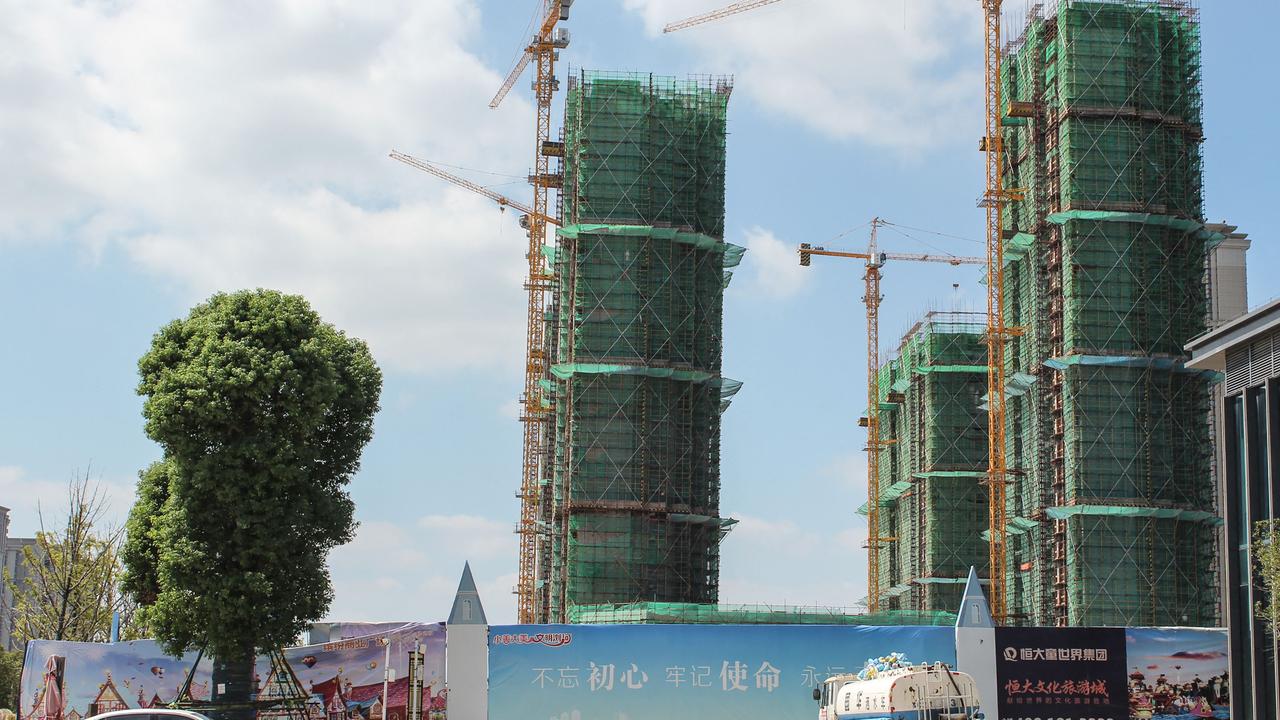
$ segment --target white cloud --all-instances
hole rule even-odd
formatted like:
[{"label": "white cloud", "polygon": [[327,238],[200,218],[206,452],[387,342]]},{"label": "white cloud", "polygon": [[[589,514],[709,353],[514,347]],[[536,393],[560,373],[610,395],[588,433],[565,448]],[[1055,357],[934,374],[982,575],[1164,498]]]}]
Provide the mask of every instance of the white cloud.
[{"label": "white cloud", "polygon": [[[835,457],[819,470],[824,477],[830,478],[843,489],[852,491],[858,504],[866,500],[867,490],[867,461],[866,452],[858,452],[841,454]],[[857,430],[859,442],[863,440],[864,431]]]},{"label": "white cloud", "polygon": [[486,103],[503,78],[466,49],[481,27],[474,0],[271,0],[243,6],[207,0],[183,3],[149,0],[119,4],[52,0],[35,4],[0,0],[0,11],[8,20],[0,31],[0,87],[11,109],[0,117],[0,139],[9,169],[0,179],[0,243],[73,240],[93,255],[122,251],[194,302],[212,291],[264,285],[307,295],[326,318],[368,341],[381,361],[410,371],[515,365],[521,353],[523,236],[512,213],[499,214],[490,203],[385,157],[392,147],[459,165],[521,173],[527,163],[529,104],[514,94],[497,113]]},{"label": "white cloud", "polygon": [[490,519],[464,515],[429,515],[410,525],[384,521],[363,521],[353,542],[332,551],[329,561],[336,597],[328,615],[331,619],[370,621],[411,620],[434,621],[447,619],[465,561],[470,563],[490,624],[515,622],[515,536],[507,525]]},{"label": "white cloud", "polygon": [[424,532],[425,540],[431,544],[448,542],[457,551],[464,553],[468,559],[476,560],[515,557],[518,543],[513,524],[471,515],[429,515],[418,520],[418,525]]},{"label": "white cloud", "polygon": [[[0,466],[0,505],[9,508],[10,525],[8,532],[11,537],[30,537],[41,528],[42,517],[45,528],[51,530],[58,528],[66,520],[69,484],[73,477],[84,477],[82,470],[68,475],[65,480],[58,481],[30,476],[24,468],[16,466]],[[134,486],[131,482],[103,478],[90,468],[88,472],[91,486],[99,492],[104,509],[101,519],[104,528],[121,528],[134,499]]]},{"label": "white cloud", "polygon": [[853,609],[866,593],[866,550],[861,547],[866,537],[865,528],[847,528],[802,526],[790,519],[768,520],[754,516],[731,513],[740,521],[722,544],[720,602],[724,604],[760,604],[810,606]]},{"label": "white cloud", "polygon": [[[736,72],[738,90],[769,110],[837,139],[856,139],[869,144],[915,150],[958,138],[975,139],[981,132],[982,68],[980,6],[972,0],[877,2],[873,0],[790,0],[661,37],[660,42],[680,42],[694,49],[707,69]],[[624,0],[625,7],[641,15],[649,32],[657,37],[665,23],[725,4],[717,0]]]},{"label": "white cloud", "polygon": [[773,232],[760,227],[752,227],[746,231],[745,245],[748,249],[743,263],[751,268],[751,281],[754,291],[771,298],[782,299],[793,296],[804,286],[808,279],[807,269],[800,266],[795,244],[786,243],[775,236]]}]

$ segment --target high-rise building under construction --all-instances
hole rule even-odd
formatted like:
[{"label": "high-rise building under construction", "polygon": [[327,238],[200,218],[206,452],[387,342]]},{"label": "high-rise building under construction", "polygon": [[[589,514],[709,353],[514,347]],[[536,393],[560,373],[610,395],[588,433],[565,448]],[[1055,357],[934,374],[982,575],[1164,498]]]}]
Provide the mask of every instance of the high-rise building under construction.
[{"label": "high-rise building under construction", "polygon": [[1206,328],[1205,254],[1219,236],[1205,228],[1202,208],[1200,54],[1195,7],[1175,0],[1061,0],[1048,9],[1038,7],[1006,56],[1003,77],[1006,187],[1024,190],[1025,198],[1006,206],[1005,321],[1020,330],[1006,345],[1009,491],[1005,584],[1010,622],[1043,625],[1206,625],[1217,621],[1215,537],[1218,531],[1208,417],[1208,379],[1184,366],[1184,344]]},{"label": "high-rise building under construction", "polygon": [[548,354],[553,360],[545,388],[554,401],[554,427],[543,479],[538,532],[535,613],[539,622],[570,621],[574,607],[638,602],[715,603],[718,598],[719,541],[733,522],[720,517],[719,418],[739,384],[721,376],[723,291],[743,249],[723,241],[726,118],[731,82],[715,78],[680,80],[649,75],[577,71],[569,76],[562,145],[548,150],[564,154],[558,244],[546,250],[559,282],[556,300],[548,315]]},{"label": "high-rise building under construction", "polygon": [[987,525],[987,493],[981,483],[987,472],[987,420],[979,405],[987,389],[986,315],[956,312],[930,312],[906,334],[894,358],[881,365],[878,372],[879,425],[882,437],[888,439],[880,461],[879,532],[879,606],[893,611],[957,612],[970,567],[974,567],[985,579],[987,546],[982,534]]}]

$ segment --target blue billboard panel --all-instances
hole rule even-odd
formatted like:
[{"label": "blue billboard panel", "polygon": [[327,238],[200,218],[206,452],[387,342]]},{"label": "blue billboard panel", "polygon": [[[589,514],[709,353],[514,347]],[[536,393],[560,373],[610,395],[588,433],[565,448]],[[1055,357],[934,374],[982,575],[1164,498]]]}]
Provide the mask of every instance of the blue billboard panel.
[{"label": "blue billboard panel", "polygon": [[812,720],[818,716],[818,705],[812,698],[813,689],[831,675],[859,672],[868,661],[901,652],[906,662],[955,664],[954,631],[946,627],[889,627],[743,625],[731,626],[693,625],[520,625],[491,627],[489,718],[549,718],[555,720],[668,720],[692,716],[704,720]]}]

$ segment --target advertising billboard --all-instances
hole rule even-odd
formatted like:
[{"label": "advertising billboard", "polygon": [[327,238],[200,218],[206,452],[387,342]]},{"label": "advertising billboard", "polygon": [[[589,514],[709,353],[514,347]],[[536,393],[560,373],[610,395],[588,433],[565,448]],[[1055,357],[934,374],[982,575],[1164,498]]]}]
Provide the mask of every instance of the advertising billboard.
[{"label": "advertising billboard", "polygon": [[812,698],[812,690],[830,675],[858,672],[869,661],[900,652],[909,663],[955,663],[954,632],[948,627],[771,626],[767,625],[636,625],[582,626],[546,625],[542,626],[496,626],[490,629],[490,672],[489,717],[567,720],[666,720],[689,717],[704,720],[770,720],[818,718],[818,705]]},{"label": "advertising billboard", "polygon": [[999,720],[1033,720],[1047,718],[1067,720],[1193,720],[1197,718],[1229,719],[1231,715],[1226,631],[1218,629],[1182,628],[996,628],[996,660]]},{"label": "advertising billboard", "polygon": [[1001,720],[1032,720],[1049,717],[1065,720],[1093,720],[1097,718],[1124,720],[1128,715],[1125,632],[1123,628],[1037,628],[1003,627],[996,629],[996,666]]},{"label": "advertising billboard", "polygon": [[[279,699],[288,680],[280,677],[291,672],[306,695],[307,720],[405,720],[409,690],[409,652],[418,646],[423,652],[423,720],[442,720],[445,716],[445,624],[406,623],[374,634],[345,638],[326,643],[285,649],[283,667],[273,667],[268,658],[259,658],[256,670],[260,701]],[[106,644],[35,640],[27,644],[21,680],[19,713],[21,720],[79,720],[112,710],[157,707],[173,703],[198,657],[194,651],[177,658],[167,656],[153,640]],[[191,676],[190,694],[197,703],[210,697],[212,661],[202,657]],[[393,678],[383,698],[383,674],[389,648]],[[264,718],[283,713],[267,711],[258,713]]]}]

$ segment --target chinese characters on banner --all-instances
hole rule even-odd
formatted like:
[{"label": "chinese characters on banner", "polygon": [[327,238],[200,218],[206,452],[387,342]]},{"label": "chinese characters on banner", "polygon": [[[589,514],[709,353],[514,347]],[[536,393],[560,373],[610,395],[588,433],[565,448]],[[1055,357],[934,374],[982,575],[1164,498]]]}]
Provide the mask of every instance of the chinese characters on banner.
[{"label": "chinese characters on banner", "polygon": [[1000,720],[1049,717],[1070,720],[1084,719],[1125,720],[1130,717],[1126,670],[1126,636],[1123,628],[996,628],[997,698]]}]

